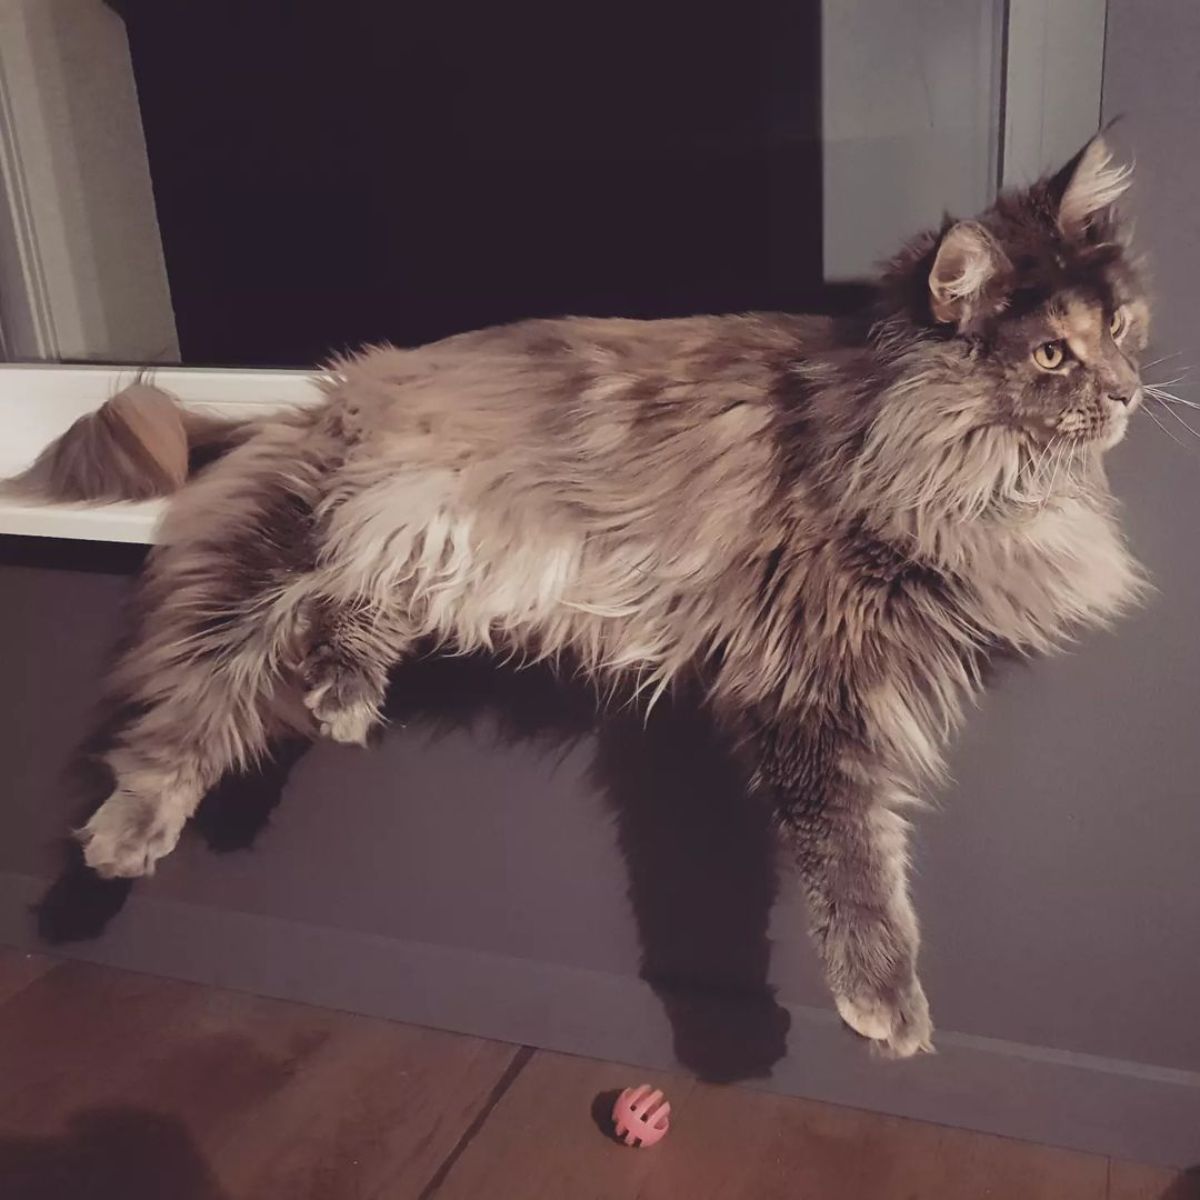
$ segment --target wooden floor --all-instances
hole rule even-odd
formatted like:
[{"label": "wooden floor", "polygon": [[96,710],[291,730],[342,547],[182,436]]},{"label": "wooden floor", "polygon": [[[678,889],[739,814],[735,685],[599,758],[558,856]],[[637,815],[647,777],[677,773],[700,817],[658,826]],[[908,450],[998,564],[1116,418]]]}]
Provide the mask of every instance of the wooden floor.
[{"label": "wooden floor", "polygon": [[[0,1196],[5,1200],[466,1200],[951,1200],[1184,1200],[1200,1196],[1198,1179],[1055,1149],[745,1090],[698,1085],[687,1079],[76,963],[59,963],[0,948]],[[674,1106],[674,1128],[659,1147],[639,1152],[607,1140],[597,1120],[607,1093],[645,1078],[665,1088]]]}]

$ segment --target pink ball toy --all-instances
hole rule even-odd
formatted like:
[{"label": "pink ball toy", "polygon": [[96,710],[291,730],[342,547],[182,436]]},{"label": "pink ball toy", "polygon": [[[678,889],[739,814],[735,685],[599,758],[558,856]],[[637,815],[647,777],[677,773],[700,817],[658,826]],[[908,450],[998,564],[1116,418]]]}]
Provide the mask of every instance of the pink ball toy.
[{"label": "pink ball toy", "polygon": [[616,1100],[613,1111],[613,1119],[618,1137],[628,1145],[644,1148],[654,1145],[666,1135],[669,1129],[670,1104],[663,1099],[663,1092],[643,1083],[638,1087],[625,1089]]}]

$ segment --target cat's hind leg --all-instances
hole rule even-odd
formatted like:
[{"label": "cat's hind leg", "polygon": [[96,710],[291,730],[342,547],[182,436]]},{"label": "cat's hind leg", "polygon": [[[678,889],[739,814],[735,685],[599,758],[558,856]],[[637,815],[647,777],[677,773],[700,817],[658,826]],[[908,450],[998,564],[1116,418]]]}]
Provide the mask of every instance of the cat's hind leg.
[{"label": "cat's hind leg", "polygon": [[152,873],[155,862],[173,849],[184,826],[209,788],[230,769],[247,767],[262,759],[272,735],[288,726],[281,694],[286,688],[271,659],[270,639],[279,631],[263,630],[261,637],[226,640],[225,653],[193,627],[189,633],[167,613],[149,622],[177,628],[180,640],[170,649],[156,631],[136,644],[121,672],[131,686],[126,693],[129,718],[121,725],[104,757],[114,776],[114,791],[78,833],[86,862],[101,875],[130,877]]},{"label": "cat's hind leg", "polygon": [[123,715],[104,757],[114,776],[114,791],[78,833],[86,862],[101,875],[130,877],[151,873],[157,860],[170,852],[206,791],[229,769],[250,767],[263,757],[273,734],[310,729],[309,719],[295,698],[294,671],[304,630],[305,596],[311,569],[311,496],[300,490],[304,479],[293,450],[276,465],[268,447],[249,446],[185,493],[169,514],[164,543],[153,551],[138,586],[136,632],[113,672],[109,693]]}]

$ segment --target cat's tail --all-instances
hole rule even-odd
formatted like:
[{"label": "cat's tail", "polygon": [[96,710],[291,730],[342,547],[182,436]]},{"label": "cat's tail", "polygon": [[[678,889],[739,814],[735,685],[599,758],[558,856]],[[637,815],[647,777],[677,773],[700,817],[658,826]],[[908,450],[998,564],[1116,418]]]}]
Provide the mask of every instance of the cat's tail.
[{"label": "cat's tail", "polygon": [[60,437],[50,444],[26,471],[14,478],[0,482],[0,497],[38,502],[103,502],[146,499],[167,495],[181,488],[192,471],[243,442],[254,431],[255,421],[222,419],[188,410],[172,395],[151,384],[138,381],[118,393],[97,410],[80,418]]}]

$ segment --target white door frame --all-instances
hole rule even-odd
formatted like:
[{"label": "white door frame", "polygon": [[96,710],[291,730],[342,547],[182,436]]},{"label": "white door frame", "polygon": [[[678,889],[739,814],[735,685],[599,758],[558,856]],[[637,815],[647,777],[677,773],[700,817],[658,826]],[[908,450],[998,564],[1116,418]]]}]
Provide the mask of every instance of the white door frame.
[{"label": "white door frame", "polygon": [[179,350],[124,20],[100,0],[0,0],[0,357],[10,361],[178,362]]}]

